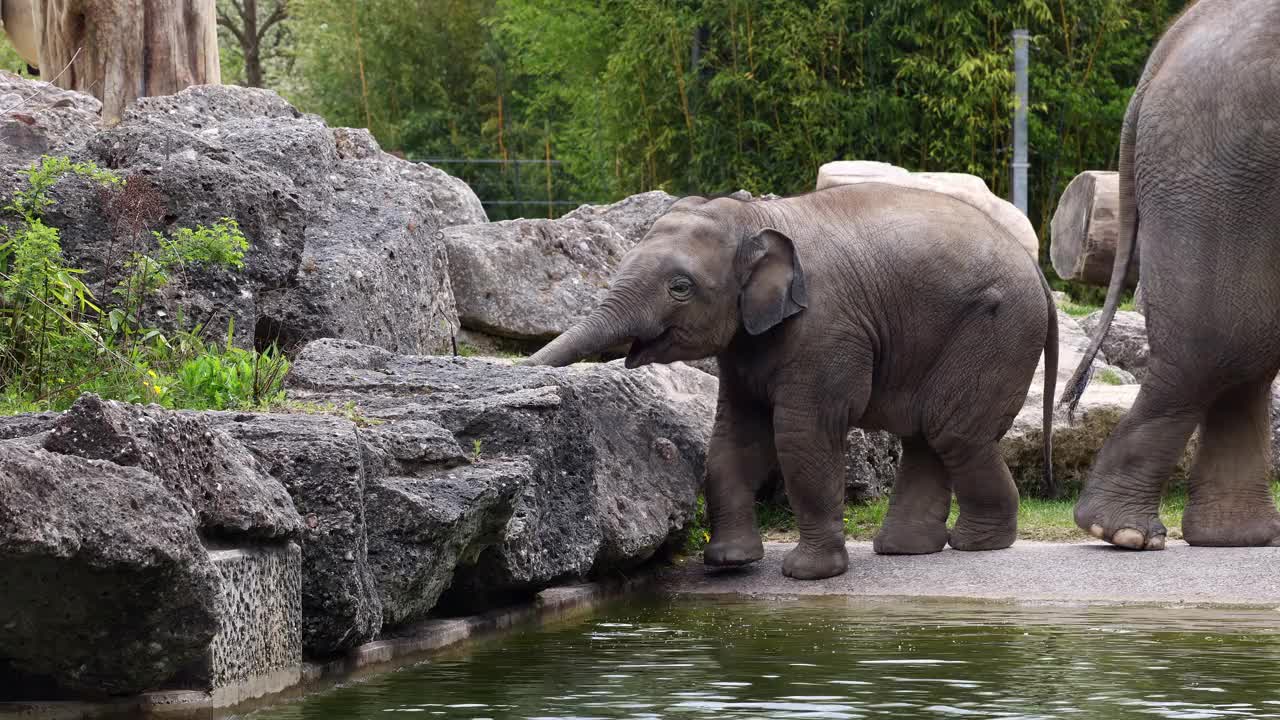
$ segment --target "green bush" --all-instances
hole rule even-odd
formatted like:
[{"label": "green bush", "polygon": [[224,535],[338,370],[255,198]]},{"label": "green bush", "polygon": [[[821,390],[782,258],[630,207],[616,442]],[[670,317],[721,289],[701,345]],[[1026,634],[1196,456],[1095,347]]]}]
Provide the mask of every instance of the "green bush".
[{"label": "green bush", "polygon": [[186,327],[180,315],[170,330],[150,326],[144,312],[149,300],[175,277],[195,268],[241,270],[249,243],[234,220],[226,217],[209,227],[179,228],[168,235],[154,232],[155,249],[135,253],[123,263],[123,277],[101,301],[81,278],[85,271],[67,266],[57,229],[44,223],[43,214],[55,203],[49,192],[64,175],[78,175],[108,188],[124,188],[124,180],[89,163],[74,163],[63,157],[45,157],[19,173],[26,182],[4,209],[10,220],[0,240],[0,413],[66,408],[82,391],[131,402],[151,402],[174,408],[218,409],[269,405],[283,400],[282,382],[290,364],[278,351],[258,352],[235,347],[229,340],[221,346],[205,343],[201,326]]}]

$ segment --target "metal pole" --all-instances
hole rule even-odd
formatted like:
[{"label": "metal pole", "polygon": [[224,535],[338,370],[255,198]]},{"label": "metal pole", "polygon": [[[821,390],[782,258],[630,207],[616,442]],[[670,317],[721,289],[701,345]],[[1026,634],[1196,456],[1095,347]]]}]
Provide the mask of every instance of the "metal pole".
[{"label": "metal pole", "polygon": [[1027,152],[1027,111],[1029,99],[1028,84],[1028,52],[1029,32],[1024,29],[1016,29],[1012,35],[1014,43],[1015,91],[1017,101],[1014,120],[1014,152],[1012,164],[1012,173],[1013,177],[1011,189],[1013,203],[1025,216],[1028,212],[1027,201],[1027,170],[1029,166]]}]

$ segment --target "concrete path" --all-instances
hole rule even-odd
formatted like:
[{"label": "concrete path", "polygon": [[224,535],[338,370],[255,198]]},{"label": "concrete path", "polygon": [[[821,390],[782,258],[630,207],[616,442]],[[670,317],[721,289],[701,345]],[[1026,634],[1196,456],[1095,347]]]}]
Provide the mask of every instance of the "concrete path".
[{"label": "concrete path", "polygon": [[958,598],[1023,602],[1032,601],[1253,606],[1280,608],[1280,548],[1196,548],[1174,540],[1165,551],[1141,553],[1117,549],[1100,542],[1067,544],[1020,541],[1011,548],[998,551],[965,553],[949,549],[926,556],[876,556],[869,542],[849,543],[850,567],[845,575],[820,581],[800,582],[782,576],[781,559],[792,543],[766,543],[766,558],[752,566],[736,570],[711,570],[696,557],[664,574],[664,589],[677,594],[735,594],[761,596],[838,595],[857,596]]}]

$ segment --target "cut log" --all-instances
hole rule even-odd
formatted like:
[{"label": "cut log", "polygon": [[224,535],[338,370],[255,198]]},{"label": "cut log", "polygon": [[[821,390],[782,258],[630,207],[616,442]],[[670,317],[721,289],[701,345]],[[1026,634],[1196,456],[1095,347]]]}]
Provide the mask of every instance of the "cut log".
[{"label": "cut log", "polygon": [[1039,257],[1039,239],[1028,218],[1009,202],[991,193],[984,180],[971,174],[944,172],[924,172],[914,173],[895,165],[873,161],[837,161],[824,164],[819,169],[816,191],[839,185],[869,182],[880,182],[932,191],[948,195],[964,201],[983,211],[996,223],[1006,228],[1026,251],[1034,258]]},{"label": "cut log", "polygon": [[[1076,176],[1063,192],[1050,224],[1051,244],[1050,252],[1053,269],[1062,279],[1100,286],[1109,286],[1120,229],[1118,172],[1086,171]],[[1134,256],[1126,281],[1126,288],[1134,288],[1138,280],[1138,250],[1135,245]]]},{"label": "cut log", "polygon": [[93,95],[103,102],[102,116],[105,124],[115,124],[132,101],[141,96],[170,95],[192,85],[221,84],[215,0],[35,0],[33,7],[38,40],[40,79]]}]

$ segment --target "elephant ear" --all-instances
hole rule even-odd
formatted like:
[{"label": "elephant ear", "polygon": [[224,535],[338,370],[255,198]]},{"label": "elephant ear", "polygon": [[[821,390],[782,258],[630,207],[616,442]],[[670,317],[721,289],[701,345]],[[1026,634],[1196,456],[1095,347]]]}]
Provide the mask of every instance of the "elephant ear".
[{"label": "elephant ear", "polygon": [[752,335],[762,334],[806,307],[808,303],[804,274],[800,259],[790,238],[775,229],[766,228],[740,243],[735,258],[735,270],[740,283],[739,308],[745,328]]}]

